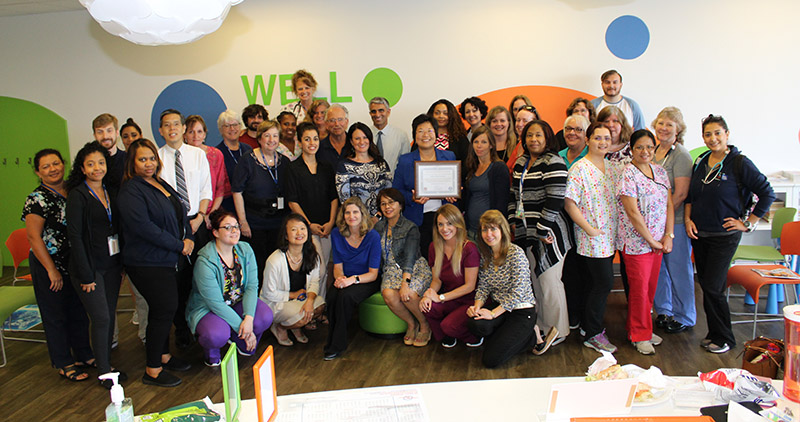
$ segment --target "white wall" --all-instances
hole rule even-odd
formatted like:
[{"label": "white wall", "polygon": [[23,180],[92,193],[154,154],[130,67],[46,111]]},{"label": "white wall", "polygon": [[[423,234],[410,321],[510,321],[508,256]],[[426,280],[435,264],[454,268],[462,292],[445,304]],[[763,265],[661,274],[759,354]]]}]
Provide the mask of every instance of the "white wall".
[{"label": "white wall", "polygon": [[[72,150],[91,138],[91,118],[102,112],[110,112],[122,119],[132,115],[150,137],[149,116],[156,97],[168,85],[181,79],[197,79],[215,87],[230,108],[240,111],[248,102],[239,76],[286,74],[303,67],[315,74],[320,84],[317,94],[328,95],[328,71],[338,71],[339,94],[352,96],[351,121],[369,121],[361,91],[362,78],[371,68],[389,67],[403,79],[405,93],[393,112],[392,121],[408,131],[411,118],[442,96],[458,104],[464,97],[518,85],[551,85],[600,94],[599,73],[616,67],[624,76],[623,93],[639,101],[649,122],[664,105],[680,106],[689,125],[687,147],[701,146],[699,120],[708,113],[723,114],[731,127],[731,139],[767,173],[783,169],[797,169],[799,119],[795,118],[799,85],[795,79],[800,63],[798,54],[800,3],[788,0],[759,3],[720,0],[659,2],[644,0],[547,0],[400,2],[302,0],[294,2],[248,0],[233,8],[220,31],[188,46],[142,47],[109,35],[83,11],[0,18],[0,95],[22,98],[42,104],[67,118]],[[649,27],[651,38],[647,51],[635,60],[620,60],[605,47],[604,32],[613,18],[628,14],[640,17]],[[273,116],[278,110],[276,92],[269,110]]]}]

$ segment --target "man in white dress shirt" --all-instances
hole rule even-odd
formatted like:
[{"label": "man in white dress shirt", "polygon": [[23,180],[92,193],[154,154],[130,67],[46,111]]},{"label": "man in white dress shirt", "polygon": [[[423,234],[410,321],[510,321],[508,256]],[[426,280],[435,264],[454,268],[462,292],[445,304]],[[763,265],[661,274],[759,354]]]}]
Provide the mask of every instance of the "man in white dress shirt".
[{"label": "man in white dress shirt", "polygon": [[174,322],[176,329],[176,344],[181,350],[191,345],[191,337],[185,317],[185,308],[192,285],[193,263],[197,253],[209,240],[205,219],[208,205],[212,198],[212,191],[209,165],[205,152],[201,149],[183,143],[185,128],[183,115],[178,110],[168,109],[161,113],[159,132],[166,142],[158,151],[162,164],[161,179],[175,189],[189,219],[191,229],[195,236],[195,246],[191,259],[180,259],[178,265],[178,283],[179,303]]},{"label": "man in white dress shirt", "polygon": [[391,174],[392,178],[400,155],[410,152],[410,143],[408,135],[403,131],[396,127],[388,124],[388,119],[391,113],[391,109],[388,100],[383,97],[373,97],[369,103],[369,110],[370,116],[373,122],[373,136],[382,156],[390,167]]}]

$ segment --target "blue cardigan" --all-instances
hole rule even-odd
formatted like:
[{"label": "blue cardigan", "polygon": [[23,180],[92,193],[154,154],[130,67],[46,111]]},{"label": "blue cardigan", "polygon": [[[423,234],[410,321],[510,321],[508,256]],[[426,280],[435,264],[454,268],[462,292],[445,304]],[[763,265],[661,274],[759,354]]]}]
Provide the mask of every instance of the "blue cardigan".
[{"label": "blue cardigan", "polygon": [[[404,216],[413,222],[418,226],[421,226],[423,221],[423,205],[417,203],[413,201],[412,189],[415,189],[415,168],[414,161],[420,161],[419,150],[415,150],[409,153],[404,154],[399,157],[397,166],[395,170],[393,182],[393,187],[399,190],[404,195],[405,203]],[[455,154],[450,151],[444,151],[436,149],[435,152],[437,161],[449,161],[456,160]]]},{"label": "blue cardigan", "polygon": [[[162,267],[173,267],[177,264],[184,246],[183,239],[193,239],[193,235],[185,212],[178,219],[172,201],[155,187],[140,177],[135,177],[122,184],[117,202],[121,219],[121,230],[124,243],[122,250],[124,265],[129,266]],[[166,183],[162,181],[160,183],[166,191],[176,198],[178,194]]]},{"label": "blue cardigan", "polygon": [[[218,256],[215,241],[211,241],[199,251],[197,260],[194,266],[193,288],[186,306],[186,320],[193,334],[199,321],[207,314],[212,312],[227,322],[235,332],[238,329],[243,319],[223,300],[224,275],[222,265]],[[258,293],[257,265],[253,251],[249,244],[240,241],[234,248],[242,265],[243,277],[242,283],[243,293],[242,299],[244,315],[255,315]]]}]

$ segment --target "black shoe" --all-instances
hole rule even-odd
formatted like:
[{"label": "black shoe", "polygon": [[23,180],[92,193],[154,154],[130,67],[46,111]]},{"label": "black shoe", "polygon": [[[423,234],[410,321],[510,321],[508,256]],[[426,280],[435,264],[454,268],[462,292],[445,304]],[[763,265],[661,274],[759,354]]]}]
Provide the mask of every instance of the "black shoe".
[{"label": "black shoe", "polygon": [[665,332],[670,334],[679,333],[687,330],[690,326],[685,325],[675,320],[671,320],[668,324],[665,329]]},{"label": "black shoe", "polygon": [[175,336],[175,343],[176,347],[180,350],[185,350],[191,347],[193,341],[193,337],[189,331],[179,331],[181,332],[176,331]]},{"label": "black shoe", "polygon": [[173,355],[167,363],[162,363],[162,367],[169,370],[183,372],[187,371],[191,369],[191,365],[187,362]]},{"label": "black shoe", "polygon": [[666,329],[667,327],[673,320],[672,316],[662,315],[664,314],[659,314],[656,319],[655,322],[655,326],[660,329]]},{"label": "black shoe", "polygon": [[330,361],[335,359],[341,356],[341,353],[339,352],[325,352],[324,356],[324,360],[326,361]]},{"label": "black shoe", "polygon": [[457,343],[457,339],[456,339],[452,337],[444,337],[441,343],[443,347],[447,348],[451,348],[455,347]]},{"label": "black shoe", "polygon": [[111,373],[112,372],[116,372],[119,374],[118,377],[118,383],[122,384],[122,383],[127,381],[128,379],[128,375],[123,371],[116,369],[112,369]]},{"label": "black shoe", "polygon": [[178,377],[167,372],[162,370],[156,378],[150,376],[146,373],[143,375],[142,380],[143,384],[152,385],[163,387],[174,387],[181,384],[182,380]]}]

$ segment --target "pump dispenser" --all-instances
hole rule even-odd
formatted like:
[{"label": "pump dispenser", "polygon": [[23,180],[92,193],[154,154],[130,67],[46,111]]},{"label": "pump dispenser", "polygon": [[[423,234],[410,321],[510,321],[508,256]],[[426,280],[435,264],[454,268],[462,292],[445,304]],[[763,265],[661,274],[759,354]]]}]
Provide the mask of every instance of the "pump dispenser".
[{"label": "pump dispenser", "polygon": [[113,384],[110,390],[111,404],[108,405],[105,412],[107,422],[134,422],[134,412],[131,398],[124,398],[124,391],[122,386],[118,382],[119,373],[115,372],[111,372],[97,377],[102,380],[110,379]]}]

